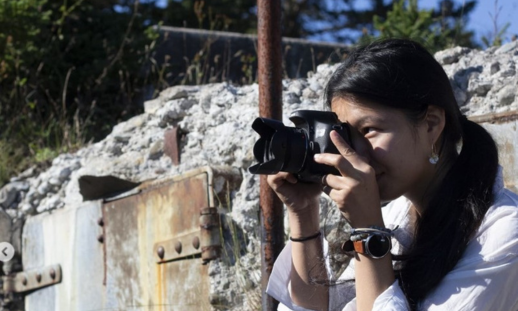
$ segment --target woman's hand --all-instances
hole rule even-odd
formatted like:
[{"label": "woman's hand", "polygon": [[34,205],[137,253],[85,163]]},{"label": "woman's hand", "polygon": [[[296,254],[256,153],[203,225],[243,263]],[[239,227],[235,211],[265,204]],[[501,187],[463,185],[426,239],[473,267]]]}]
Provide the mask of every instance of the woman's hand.
[{"label": "woman's hand", "polygon": [[[290,274],[291,298],[295,304],[311,310],[328,310],[328,287],[316,285],[313,280],[325,281],[326,273],[325,261],[323,259],[322,239],[314,238],[301,242],[294,242],[291,247],[292,261],[292,269]],[[285,172],[281,172],[274,175],[267,176],[267,180],[270,186],[287,207],[289,219],[290,237],[303,238],[313,236],[320,231],[319,220],[319,200],[322,190],[322,184],[299,182],[294,175]]]},{"label": "woman's hand", "polygon": [[366,227],[376,225],[383,225],[380,204],[379,192],[374,169],[369,165],[367,160],[355,152],[343,139],[337,132],[332,131],[330,135],[332,141],[337,148],[340,154],[319,154],[315,155],[315,162],[323,164],[333,166],[340,172],[341,176],[331,175],[325,176],[323,180],[325,191],[336,204],[341,211],[343,215],[353,227]]},{"label": "woman's hand", "polygon": [[275,192],[288,209],[288,211],[297,214],[306,212],[306,210],[316,204],[318,206],[319,198],[322,192],[321,185],[317,184],[299,182],[293,174],[284,172],[280,172],[274,175],[269,175],[267,179],[270,186]]}]

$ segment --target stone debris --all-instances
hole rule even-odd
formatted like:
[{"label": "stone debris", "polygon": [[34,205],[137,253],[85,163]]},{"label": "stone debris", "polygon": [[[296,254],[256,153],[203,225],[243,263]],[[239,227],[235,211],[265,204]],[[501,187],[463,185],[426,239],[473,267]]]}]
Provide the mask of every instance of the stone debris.
[{"label": "stone debris", "polygon": [[491,113],[498,113],[516,110],[518,106],[518,101],[516,95],[518,84],[518,76],[516,72],[516,63],[518,59],[518,42],[514,41],[497,48],[493,47],[483,51],[457,47],[435,53],[435,57],[442,65],[450,79],[458,103],[461,107],[461,111],[467,115],[481,115]]},{"label": "stone debris", "polygon": [[[238,192],[230,194],[233,199],[232,213],[227,214],[248,238],[247,251],[238,262],[229,263],[224,260],[211,263],[211,301],[225,309],[240,310],[257,309],[260,304],[260,294],[259,225],[258,215],[259,203],[259,187],[258,177],[248,173],[247,169],[254,161],[252,150],[258,136],[251,128],[252,121],[258,116],[258,85],[232,86],[228,82],[198,86],[175,86],[163,91],[157,98],[144,103],[145,112],[115,126],[110,134],[103,140],[85,147],[74,154],[63,154],[54,159],[51,167],[42,172],[34,167],[13,178],[0,191],[0,206],[13,218],[22,218],[64,207],[75,208],[82,200],[78,185],[78,178],[83,175],[111,175],[134,182],[171,176],[206,165],[226,165],[240,168],[243,175],[243,182]],[[450,79],[458,104],[466,115],[477,115],[518,109],[517,89],[518,81],[515,64],[518,60],[518,41],[483,51],[457,47],[436,53],[435,57],[443,66]],[[292,111],[303,109],[319,110],[323,108],[322,96],[327,80],[338,65],[320,65],[315,72],[310,72],[307,79],[283,80],[283,123],[292,127],[288,117]],[[164,152],[164,132],[178,126],[184,135],[180,141],[181,161],[176,167]],[[327,220],[335,217],[329,201],[322,198],[322,212]],[[241,282],[228,282],[227,275],[237,275]],[[327,227],[331,222],[322,223]]]}]

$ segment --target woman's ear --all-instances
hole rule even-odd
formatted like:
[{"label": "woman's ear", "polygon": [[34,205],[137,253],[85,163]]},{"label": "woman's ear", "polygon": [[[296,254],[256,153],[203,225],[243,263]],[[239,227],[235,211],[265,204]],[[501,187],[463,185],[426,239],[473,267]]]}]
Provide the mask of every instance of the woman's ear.
[{"label": "woman's ear", "polygon": [[427,132],[430,139],[431,144],[434,144],[438,139],[442,133],[445,126],[445,113],[444,109],[438,106],[433,105],[429,105],[427,111],[426,115],[425,120],[427,127]]}]

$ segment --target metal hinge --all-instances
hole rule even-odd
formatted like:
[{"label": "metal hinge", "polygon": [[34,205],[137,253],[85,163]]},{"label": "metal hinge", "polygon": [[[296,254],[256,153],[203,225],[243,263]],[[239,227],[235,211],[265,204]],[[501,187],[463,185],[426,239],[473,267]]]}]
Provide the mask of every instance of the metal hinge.
[{"label": "metal hinge", "polygon": [[56,284],[61,282],[62,278],[61,266],[59,264],[55,264],[38,269],[13,273],[7,276],[2,276],[3,284],[3,292],[7,294],[10,293],[21,293],[29,291],[33,291],[44,287]]},{"label": "metal hinge", "polygon": [[200,210],[200,230],[186,234],[167,240],[159,242],[154,244],[154,252],[157,264],[177,259],[184,258],[201,254],[202,264],[206,264],[214,259],[219,258],[221,251],[220,222],[220,217],[216,208],[210,207],[205,207]]}]

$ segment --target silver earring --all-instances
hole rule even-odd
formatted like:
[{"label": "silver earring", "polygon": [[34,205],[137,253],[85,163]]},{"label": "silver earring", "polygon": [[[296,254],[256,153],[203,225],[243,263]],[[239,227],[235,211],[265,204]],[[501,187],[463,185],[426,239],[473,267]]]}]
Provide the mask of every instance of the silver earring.
[{"label": "silver earring", "polygon": [[433,143],[432,146],[432,150],[431,154],[429,158],[429,162],[434,165],[439,161],[439,157],[435,149],[435,145]]}]

